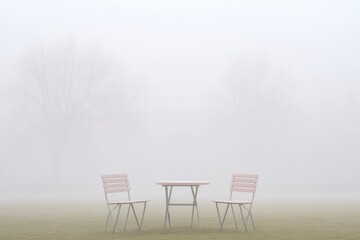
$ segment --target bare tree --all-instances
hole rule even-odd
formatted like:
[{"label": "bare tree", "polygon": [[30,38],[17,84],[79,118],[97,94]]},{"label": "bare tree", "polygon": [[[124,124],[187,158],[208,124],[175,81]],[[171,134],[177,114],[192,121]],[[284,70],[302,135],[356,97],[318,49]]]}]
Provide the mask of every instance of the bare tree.
[{"label": "bare tree", "polygon": [[107,99],[110,91],[118,91],[113,88],[114,82],[122,81],[121,76],[114,75],[111,68],[111,59],[102,53],[97,49],[82,49],[74,42],[63,43],[48,47],[34,47],[28,50],[21,59],[19,63],[19,78],[17,90],[20,89],[24,102],[24,116],[27,129],[41,129],[47,135],[50,145],[53,149],[53,172],[55,181],[59,182],[61,174],[62,165],[64,161],[64,154],[66,146],[71,134],[81,129],[85,130],[103,118],[104,114],[104,110],[109,102]]},{"label": "bare tree", "polygon": [[283,73],[277,69],[274,65],[271,64],[271,61],[264,56],[258,56],[260,57],[246,58],[239,58],[233,66],[231,67],[230,74],[224,82],[224,89],[227,94],[223,96],[223,101],[226,107],[230,110],[238,113],[239,114],[246,109],[258,110],[265,104],[269,103],[269,100],[274,100],[281,95],[281,91],[284,85]]},{"label": "bare tree", "polygon": [[262,144],[262,136],[266,135],[270,135],[273,127],[278,118],[277,114],[283,106],[283,92],[285,85],[283,73],[266,57],[260,54],[260,56],[242,57],[237,59],[235,63],[231,68],[227,77],[224,82],[219,95],[228,119],[232,128],[232,133],[241,146],[245,149],[253,149],[251,154],[255,155],[254,157],[259,158],[258,154],[259,148]]}]

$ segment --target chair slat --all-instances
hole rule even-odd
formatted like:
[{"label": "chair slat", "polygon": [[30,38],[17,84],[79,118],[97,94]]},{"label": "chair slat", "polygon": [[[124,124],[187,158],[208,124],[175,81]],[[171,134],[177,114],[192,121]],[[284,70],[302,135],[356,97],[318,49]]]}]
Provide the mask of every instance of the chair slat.
[{"label": "chair slat", "polygon": [[251,183],[257,183],[257,179],[245,178],[236,178],[238,177],[234,178],[236,177],[232,178],[232,182],[236,182]]},{"label": "chair slat", "polygon": [[124,183],[129,181],[128,178],[115,178],[111,179],[103,179],[103,183],[105,184],[112,183]]},{"label": "chair slat", "polygon": [[256,183],[246,183],[232,182],[231,186],[234,187],[241,187],[250,188],[254,188],[256,187]]},{"label": "chair slat", "polygon": [[233,176],[234,177],[249,178],[258,178],[258,175],[254,174],[246,174],[234,173]]},{"label": "chair slat", "polygon": [[126,178],[129,176],[126,174],[108,174],[106,175],[102,175],[102,177],[101,175],[102,179],[115,178]]},{"label": "chair slat", "polygon": [[128,187],[123,187],[119,188],[112,188],[103,190],[107,193],[111,193],[122,192],[129,192],[130,190],[130,188]]},{"label": "chair slat", "polygon": [[129,187],[129,183],[127,182],[125,183],[109,183],[103,184],[104,189],[116,188],[123,187]]},{"label": "chair slat", "polygon": [[240,192],[248,192],[253,193],[255,192],[255,188],[247,188],[235,187],[231,187],[230,189],[231,191]]}]

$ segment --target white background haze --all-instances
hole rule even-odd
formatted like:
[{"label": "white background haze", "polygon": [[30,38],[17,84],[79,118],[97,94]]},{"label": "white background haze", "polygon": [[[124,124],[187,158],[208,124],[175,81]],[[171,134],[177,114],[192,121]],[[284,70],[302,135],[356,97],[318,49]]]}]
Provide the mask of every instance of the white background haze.
[{"label": "white background haze", "polygon": [[210,198],[226,196],[231,174],[235,172],[259,173],[258,196],[262,199],[283,196],[290,201],[309,195],[308,199],[336,198],[341,199],[360,199],[360,183],[360,1],[120,1],[116,0],[12,1],[0,0],[0,199],[29,197],[40,199],[50,195],[56,198],[71,197],[103,198],[100,177],[104,173],[129,173],[135,195],[152,199],[164,197],[163,189],[154,183],[158,180],[209,180],[212,184],[201,189],[202,196]]}]

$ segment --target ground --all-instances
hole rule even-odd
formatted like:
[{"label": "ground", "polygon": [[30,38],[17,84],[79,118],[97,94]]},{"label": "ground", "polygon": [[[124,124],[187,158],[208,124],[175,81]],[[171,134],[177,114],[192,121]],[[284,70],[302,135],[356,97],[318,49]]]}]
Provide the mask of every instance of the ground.
[{"label": "ground", "polygon": [[45,239],[72,239],[76,240],[109,239],[197,239],[201,240],[208,239],[242,239],[247,240],[264,239],[291,240],[304,239],[308,240],[333,239],[360,240],[360,203],[353,202],[333,203],[326,202],[310,203],[279,203],[275,204],[259,203],[254,206],[254,217],[256,225],[255,231],[250,228],[249,233],[245,233],[242,229],[236,230],[231,215],[227,219],[224,230],[220,232],[215,207],[211,203],[200,206],[201,228],[200,230],[195,223],[194,229],[189,228],[190,218],[190,208],[177,208],[172,211],[172,223],[174,228],[170,231],[163,231],[164,207],[160,202],[150,202],[147,209],[142,232],[137,231],[134,219],[129,217],[128,229],[124,232],[120,221],[117,233],[104,232],[106,208],[103,204],[97,203],[92,204],[79,202],[75,203],[63,202],[33,202],[27,203],[17,202],[13,203],[3,202],[0,206],[0,239],[4,240],[11,239],[15,240],[28,239],[40,240]]}]

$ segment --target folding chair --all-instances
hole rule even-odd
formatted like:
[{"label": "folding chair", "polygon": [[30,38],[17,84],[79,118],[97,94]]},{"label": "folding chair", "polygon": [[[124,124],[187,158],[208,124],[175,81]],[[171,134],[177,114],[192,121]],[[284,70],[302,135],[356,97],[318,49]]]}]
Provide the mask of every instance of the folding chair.
[{"label": "folding chair", "polygon": [[[130,209],[131,208],[135,218],[139,230],[140,232],[142,227],[146,206],[147,200],[131,200],[130,193],[130,187],[128,178],[127,174],[113,174],[109,175],[105,175],[101,176],[107,205],[108,213],[106,222],[105,231],[106,233],[109,218],[111,218],[113,225],[113,232],[115,232],[120,212],[122,205],[128,205],[127,214],[126,219],[124,225],[124,232],[126,228],[129,215]],[[142,215],[140,224],[134,208],[134,204],[138,204],[136,203],[144,204],[143,209]],[[109,201],[109,194],[120,196],[118,195],[125,195],[122,193],[127,193],[126,199],[123,201]],[[116,209],[118,207],[115,223],[112,214]]]},{"label": "folding chair", "polygon": [[[258,175],[252,174],[233,174],[231,182],[230,191],[230,196],[229,200],[215,200],[219,222],[220,224],[220,230],[222,230],[227,214],[229,207],[231,208],[236,229],[238,229],[235,212],[233,206],[238,204],[240,211],[242,220],[245,231],[248,232],[247,223],[250,217],[254,231],[255,227],[252,214],[251,212],[255,194],[258,177]],[[226,204],[226,209],[222,219],[221,218],[219,210],[219,204]],[[233,199],[235,192],[240,194],[243,200]],[[246,216],[243,215],[245,211]]]}]

